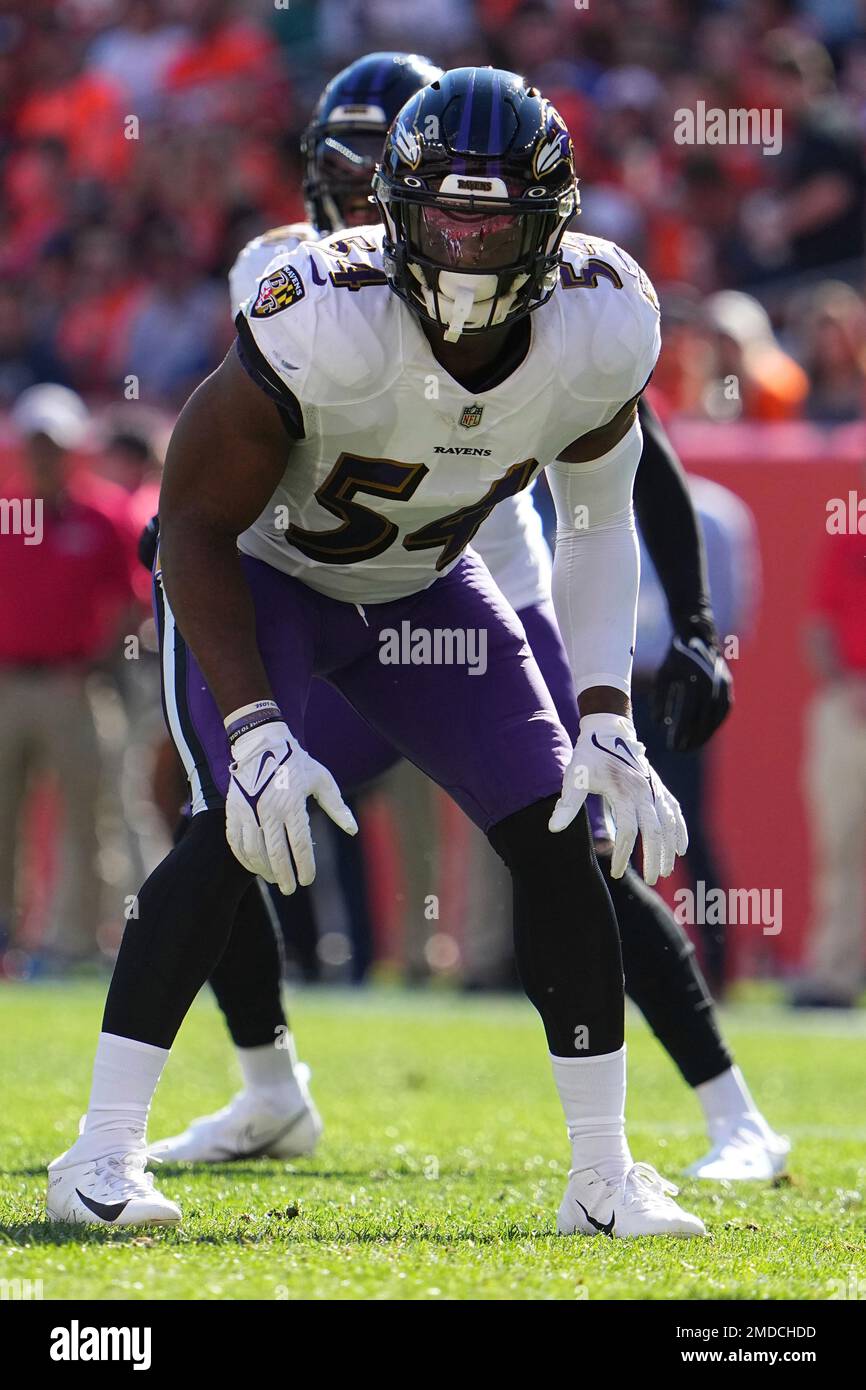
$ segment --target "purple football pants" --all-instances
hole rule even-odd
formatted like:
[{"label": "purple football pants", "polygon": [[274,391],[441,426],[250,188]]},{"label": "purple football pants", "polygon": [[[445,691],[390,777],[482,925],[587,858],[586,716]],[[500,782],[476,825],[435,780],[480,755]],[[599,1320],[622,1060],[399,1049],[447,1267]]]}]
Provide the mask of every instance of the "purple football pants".
[{"label": "purple football pants", "polygon": [[[317,679],[313,683],[306,713],[305,746],[311,755],[330,769],[344,793],[351,793],[384,773],[400,759],[392,745],[364,722],[334,686]],[[552,602],[546,601],[520,610],[518,614],[534,657],[564,727],[573,745],[578,733],[579,713],[569,666],[556,623]],[[609,835],[601,798],[589,795],[586,805],[594,839],[606,839]]]},{"label": "purple football pants", "polygon": [[[439,784],[483,831],[542,798],[559,794],[578,717],[565,657],[548,606],[526,611],[533,645],[539,645],[547,679],[558,692],[554,700],[521,624],[480,559],[470,552],[445,576],[420,593],[388,603],[357,605],[331,599],[257,559],[241,557],[255,607],[257,643],[277,701],[290,728],[313,756],[329,767],[344,792],[367,781],[404,756]],[[197,662],[180,635],[157,578],[156,603],[162,650],[163,696],[167,722],[190,781],[193,813],[222,805],[227,791],[229,751],[223,723]]]}]

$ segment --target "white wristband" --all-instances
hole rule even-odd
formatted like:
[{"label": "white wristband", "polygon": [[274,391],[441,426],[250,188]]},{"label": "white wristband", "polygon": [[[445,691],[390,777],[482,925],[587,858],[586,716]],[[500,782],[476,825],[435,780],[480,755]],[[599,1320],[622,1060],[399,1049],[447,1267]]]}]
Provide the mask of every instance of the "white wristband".
[{"label": "white wristband", "polygon": [[260,700],[238,708],[225,718],[224,723],[225,729],[229,730],[230,726],[239,720],[251,715],[262,713],[281,715],[278,705],[272,700]]}]

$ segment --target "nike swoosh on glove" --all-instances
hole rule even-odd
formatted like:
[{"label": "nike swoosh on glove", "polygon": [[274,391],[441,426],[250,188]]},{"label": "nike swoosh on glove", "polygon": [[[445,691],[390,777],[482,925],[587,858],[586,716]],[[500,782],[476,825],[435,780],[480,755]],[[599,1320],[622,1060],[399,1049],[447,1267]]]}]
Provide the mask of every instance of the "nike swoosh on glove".
[{"label": "nike swoosh on glove", "polygon": [[315,878],[315,860],[306,801],[312,795],[337,826],[349,834],[357,833],[357,822],[345,802],[331,773],[302,748],[283,721],[274,721],[256,727],[238,738],[233,745],[234,760],[230,765],[230,780],[226,803],[226,837],[234,855],[249,871],[278,886],[285,896],[294,892],[297,884],[308,886]]},{"label": "nike swoosh on glove", "polygon": [[614,878],[621,878],[628,865],[639,832],[643,843],[643,875],[648,886],[672,872],[676,856],[686,853],[689,835],[678,803],[651,768],[631,720],[614,714],[595,714],[581,718],[579,736],[563,782],[563,789],[548,824],[554,833],[567,827],[578,813],[589,793],[601,794],[611,809],[616,829],[610,872]]},{"label": "nike swoosh on glove", "polygon": [[690,751],[701,747],[712,736],[728,715],[733,701],[733,680],[731,672],[714,639],[696,635],[689,637],[675,635],[664,661],[654,678],[650,708],[653,720],[666,729],[666,746],[675,751]]}]

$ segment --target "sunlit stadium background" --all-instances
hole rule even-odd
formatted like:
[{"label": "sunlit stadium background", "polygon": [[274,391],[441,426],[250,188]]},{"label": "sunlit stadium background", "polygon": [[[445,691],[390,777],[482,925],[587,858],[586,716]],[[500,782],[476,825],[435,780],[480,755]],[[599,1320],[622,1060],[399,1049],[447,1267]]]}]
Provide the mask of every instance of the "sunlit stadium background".
[{"label": "sunlit stadium background", "polygon": [[[131,579],[109,566],[90,593],[84,636],[90,710],[69,707],[68,762],[29,754],[19,697],[0,697],[0,969],[11,983],[82,968],[109,958],[142,876],[163,853],[179,790],[162,735],[145,575],[134,566],[134,536],[156,500],[159,458],[176,409],[232,342],[225,274],[238,250],[255,232],[304,217],[298,139],[322,84],[350,59],[372,49],[423,51],[445,66],[488,62],[523,72],[554,100],[570,126],[581,178],[582,230],[618,240],[648,268],[662,299],[664,348],[650,393],[689,470],[741,498],[744,531],[729,557],[737,598],[727,650],[736,681],[736,710],[701,763],[680,770],[703,806],[690,867],[671,888],[718,889],[749,892],[743,921],[727,921],[727,959],[710,964],[717,984],[768,975],[850,1004],[859,990],[863,932],[861,847],[866,820],[866,572],[828,536],[828,508],[845,505],[839,530],[857,533],[857,489],[862,483],[866,310],[863,273],[866,112],[866,17],[854,0],[633,0],[290,0],[36,0],[0,6],[0,480],[5,500],[21,496],[17,398],[35,382],[60,382],[82,395],[90,413],[74,437],[80,480],[125,545]],[[402,771],[361,798],[366,878],[340,870],[320,826],[325,865],[308,920],[289,942],[292,974],[338,980],[386,973],[495,987],[511,981],[503,893],[457,812]],[[0,627],[0,690],[23,651],[38,693],[40,670],[63,659],[65,616],[25,637],[29,608],[15,599],[15,572],[0,562],[5,590]],[[844,920],[846,980],[815,979],[810,951],[829,914]],[[829,793],[811,769],[815,741],[829,720],[837,768]],[[399,827],[421,799],[430,845],[400,843]],[[98,783],[77,786],[74,747],[85,741],[99,767]],[[839,833],[825,833],[841,798],[847,810]],[[770,919],[755,903],[778,903]]]},{"label": "sunlit stadium background", "polygon": [[[866,5],[852,0],[35,0],[0,0],[0,1028],[5,1080],[0,1131],[0,1298],[851,1298],[864,1297],[863,1192],[863,849],[866,836],[866,336]],[[571,129],[581,183],[581,231],[618,241],[647,268],[661,297],[664,347],[649,392],[704,505],[717,619],[736,685],[736,708],[702,757],[669,754],[642,715],[666,620],[657,588],[642,588],[635,699],[650,756],[688,809],[693,852],[664,891],[693,936],[715,991],[730,1000],[723,1027],[770,1123],[792,1137],[791,1182],[689,1185],[686,1204],[706,1219],[712,1241],[643,1243],[557,1240],[552,1229],[567,1157],[536,1015],[514,986],[507,887],[485,846],[450,802],[405,765],[357,796],[361,855],[317,820],[318,882],[283,915],[293,1023],[327,1126],[314,1161],[162,1170],[167,1192],[184,1203],[185,1227],[127,1241],[121,1231],[52,1228],[44,1219],[44,1164],[76,1133],[111,960],[143,879],[166,852],[184,789],[163,725],[148,576],[136,559],[137,535],[157,505],[161,459],[178,408],[233,342],[226,272],[250,236],[304,217],[298,140],[324,82],[359,54],[389,49],[426,53],[443,67],[488,63],[522,72],[555,102]],[[706,1145],[697,1104],[643,1023],[630,1014],[628,1126],[635,1154],[676,1176]],[[157,1094],[151,1130],[165,1136],[224,1102],[236,1077],[214,1009],[203,990]],[[57,481],[26,446],[42,429],[68,453],[75,475],[61,498],[68,544],[92,549],[75,588],[62,584],[63,556],[39,545],[33,503]]]}]

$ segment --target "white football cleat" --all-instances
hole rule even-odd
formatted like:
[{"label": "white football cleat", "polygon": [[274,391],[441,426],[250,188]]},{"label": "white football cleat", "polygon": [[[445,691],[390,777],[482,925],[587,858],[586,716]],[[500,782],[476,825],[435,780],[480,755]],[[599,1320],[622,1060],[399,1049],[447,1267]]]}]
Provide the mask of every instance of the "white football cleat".
[{"label": "white football cleat", "polygon": [[226,1107],[211,1115],[194,1120],[185,1132],[149,1145],[149,1155],[164,1162],[216,1163],[263,1157],[286,1160],[312,1155],[323,1129],[323,1123],[308,1089],[309,1069],[302,1064],[295,1068],[296,1086],[276,1096],[259,1091],[243,1090],[236,1094]]},{"label": "white football cleat", "polygon": [[734,1120],[720,1135],[710,1152],[687,1169],[687,1175],[694,1178],[719,1181],[770,1180],[784,1173],[792,1143],[787,1137],[774,1133],[761,1117],[741,1116]]},{"label": "white football cleat", "polygon": [[662,1177],[647,1163],[632,1164],[621,1180],[606,1180],[593,1168],[570,1172],[566,1192],[558,1212],[557,1227],[560,1234],[606,1235],[611,1238],[631,1238],[650,1235],[669,1235],[681,1237],[706,1236],[706,1229],[700,1218],[685,1211],[671,1199],[679,1192],[675,1185]]},{"label": "white football cleat", "polygon": [[145,1171],[147,1155],[144,1139],[135,1131],[117,1130],[80,1136],[70,1149],[52,1162],[48,1170],[47,1216],[49,1220],[97,1226],[124,1227],[143,1225],[173,1225],[181,1220],[181,1209],[155,1188],[153,1175]]}]

